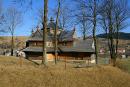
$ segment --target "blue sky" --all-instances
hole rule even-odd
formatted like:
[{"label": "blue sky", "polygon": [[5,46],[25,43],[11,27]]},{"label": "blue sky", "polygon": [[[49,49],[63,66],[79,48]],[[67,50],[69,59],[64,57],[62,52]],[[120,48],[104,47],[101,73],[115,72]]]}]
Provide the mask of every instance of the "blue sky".
[{"label": "blue sky", "polygon": [[[34,28],[39,24],[38,19],[38,14],[39,14],[38,10],[43,7],[43,0],[33,0],[34,2],[32,5],[32,10],[30,6],[30,9],[26,9],[28,10],[24,12],[23,15],[23,20],[21,24],[19,25],[15,31],[15,35],[18,36],[29,36],[31,34],[31,30]],[[19,9],[21,9],[20,5],[19,7],[18,5],[20,4],[15,5],[17,4],[15,4],[10,1],[14,1],[12,0],[3,0],[3,6],[4,10],[5,10],[10,7],[15,6]],[[56,5],[57,4],[53,1],[55,0],[49,0],[49,7],[48,5],[49,9],[50,10],[52,10]],[[11,35],[9,33],[7,33],[3,35],[7,36],[5,35]],[[26,8],[25,7],[27,6],[23,6],[22,9],[24,7],[25,10]],[[54,15],[49,15],[49,17],[52,16]],[[48,12],[50,13],[50,11]]]},{"label": "blue sky", "polygon": [[[23,21],[20,26],[18,26],[15,32],[15,35],[18,36],[29,36],[31,33],[32,28],[34,28],[39,24],[38,19],[38,12],[39,14],[38,9],[39,9],[43,7],[43,0],[31,0],[35,2],[32,4],[32,9],[28,9],[28,10],[24,12],[23,17]],[[13,0],[3,0],[3,8],[6,9],[9,7],[13,6],[17,6],[18,9],[21,9],[19,5],[20,4],[12,4],[11,1]],[[56,0],[49,0],[49,6],[48,4],[49,10],[49,18],[50,16],[55,17],[51,12],[53,11],[54,7],[56,7]],[[125,32],[130,33],[130,27],[127,27],[127,28],[122,31]],[[3,34],[6,35],[11,35],[9,33],[5,33],[7,34]],[[129,7],[130,5],[130,0],[128,0],[129,2]],[[22,6],[22,10],[24,8],[25,9],[27,8],[23,7]],[[127,21],[130,22],[130,19]],[[24,0],[26,1],[28,0]],[[69,1],[71,0],[67,0]],[[98,33],[100,33],[99,31]]]}]

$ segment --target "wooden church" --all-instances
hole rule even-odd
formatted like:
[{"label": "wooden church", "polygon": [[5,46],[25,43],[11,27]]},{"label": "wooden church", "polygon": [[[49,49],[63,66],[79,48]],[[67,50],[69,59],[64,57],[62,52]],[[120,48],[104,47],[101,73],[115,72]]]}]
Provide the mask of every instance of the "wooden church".
[{"label": "wooden church", "polygon": [[[58,43],[58,59],[64,59],[62,58],[72,59],[84,59],[89,57],[94,53],[94,49],[93,45],[94,47],[93,41],[92,39],[88,39],[84,40],[77,38],[75,28],[71,30],[65,30],[61,28],[63,27],[58,27],[57,37]],[[42,50],[43,40],[43,29],[39,29],[39,27],[37,27],[36,31],[32,32],[31,36],[30,36],[26,42],[26,47],[23,51],[25,52],[27,60],[28,59],[32,59],[37,60],[42,59],[43,49]],[[50,60],[54,60],[54,33],[56,25],[56,24],[53,19],[52,17],[50,20],[50,21],[47,26],[47,59]]]}]

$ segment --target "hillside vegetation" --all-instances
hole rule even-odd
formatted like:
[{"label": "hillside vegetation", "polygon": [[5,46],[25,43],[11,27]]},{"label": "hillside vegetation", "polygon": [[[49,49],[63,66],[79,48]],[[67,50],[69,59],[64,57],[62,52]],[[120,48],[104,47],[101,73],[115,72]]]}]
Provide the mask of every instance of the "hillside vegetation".
[{"label": "hillside vegetation", "polygon": [[[123,39],[123,40],[130,40],[129,36],[130,37],[130,33],[119,32],[119,39]],[[96,36],[100,38],[107,38],[107,35],[104,33],[102,34],[100,34]],[[116,38],[116,37],[113,37]],[[116,35],[115,36],[116,36]]]},{"label": "hillside vegetation", "polygon": [[99,66],[84,68],[74,68],[71,65],[67,64],[67,67],[65,71],[64,65],[65,64],[61,62],[56,65],[50,64],[47,69],[43,66],[38,66],[29,61],[24,59],[23,61],[23,65],[21,68],[19,64],[19,59],[15,57],[8,57],[0,56],[0,87],[130,87],[130,75],[117,68],[116,68],[109,66]]},{"label": "hillside vegetation", "polygon": [[[22,41],[26,41],[28,38],[28,36],[14,36],[14,40],[17,40],[15,39]],[[0,43],[3,41],[7,41],[7,42],[11,41],[11,36],[0,36],[0,41],[1,39]]]},{"label": "hillside vegetation", "polygon": [[117,63],[117,67],[118,67],[123,70],[129,73],[130,73],[130,58],[128,58],[126,59],[118,60]]},{"label": "hillside vegetation", "polygon": [[[11,48],[11,36],[0,36],[0,51],[2,51],[6,49],[6,50]],[[21,49],[25,47],[26,40],[29,38],[26,36],[14,36],[14,48],[17,49]]]}]

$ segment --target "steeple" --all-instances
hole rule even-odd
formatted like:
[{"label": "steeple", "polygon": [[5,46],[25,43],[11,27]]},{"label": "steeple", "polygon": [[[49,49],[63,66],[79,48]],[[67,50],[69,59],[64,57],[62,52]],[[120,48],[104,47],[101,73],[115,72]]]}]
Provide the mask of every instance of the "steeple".
[{"label": "steeple", "polygon": [[40,29],[39,25],[35,28],[38,30]]},{"label": "steeple", "polygon": [[54,20],[52,16],[50,19],[50,22],[54,22]]},{"label": "steeple", "polygon": [[74,25],[73,32],[73,37],[74,39],[77,38],[76,31],[76,27]]},{"label": "steeple", "polygon": [[73,31],[74,29],[74,33],[76,31],[76,27],[74,25]]},{"label": "steeple", "polygon": [[32,28],[31,33],[34,34],[34,30]]}]

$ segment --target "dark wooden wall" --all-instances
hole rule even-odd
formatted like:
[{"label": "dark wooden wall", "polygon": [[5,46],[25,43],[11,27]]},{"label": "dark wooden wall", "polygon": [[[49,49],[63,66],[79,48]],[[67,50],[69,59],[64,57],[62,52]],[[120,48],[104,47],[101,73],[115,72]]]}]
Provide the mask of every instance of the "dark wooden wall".
[{"label": "dark wooden wall", "polygon": [[[90,52],[85,53],[84,51],[84,53],[82,52],[78,53],[80,52],[66,52],[62,53],[59,53],[58,56],[59,61],[61,59],[65,59],[65,58],[69,60],[70,58],[70,60],[73,59],[85,59],[90,58],[93,53],[88,53]],[[35,53],[37,52],[29,52],[27,53],[26,54],[27,58],[30,59],[41,60],[42,58],[42,51],[41,53],[39,52]],[[49,53],[47,54],[52,54],[55,55],[53,53]]]}]

